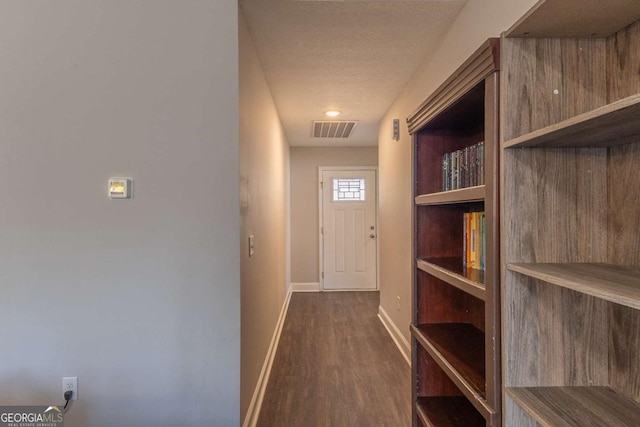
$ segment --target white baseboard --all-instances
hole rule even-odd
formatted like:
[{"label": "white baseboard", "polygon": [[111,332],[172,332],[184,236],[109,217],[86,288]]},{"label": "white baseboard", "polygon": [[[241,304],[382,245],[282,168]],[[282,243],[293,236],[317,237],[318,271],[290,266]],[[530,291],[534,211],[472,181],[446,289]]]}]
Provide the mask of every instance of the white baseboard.
[{"label": "white baseboard", "polygon": [[411,360],[410,355],[411,351],[409,343],[399,329],[380,305],[379,307],[378,316],[384,326],[387,330],[393,340],[407,363],[411,366]]},{"label": "white baseboard", "polygon": [[276,326],[266,357],[261,371],[246,415],[243,423],[243,427],[252,427],[256,426],[260,414],[261,408],[276,352],[278,347],[279,341],[289,305],[292,290],[290,289],[287,294],[279,317]]},{"label": "white baseboard", "polygon": [[319,292],[320,290],[320,286],[318,282],[308,282],[306,283],[291,283],[290,288],[292,293],[293,292]]}]

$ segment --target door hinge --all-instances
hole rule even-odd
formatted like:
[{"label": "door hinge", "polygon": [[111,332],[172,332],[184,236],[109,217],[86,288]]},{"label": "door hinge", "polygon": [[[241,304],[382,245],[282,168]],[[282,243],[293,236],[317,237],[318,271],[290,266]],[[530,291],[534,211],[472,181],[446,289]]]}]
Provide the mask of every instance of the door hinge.
[{"label": "door hinge", "polygon": [[321,227],[321,231],[320,229],[322,236],[323,234],[323,227]]},{"label": "door hinge", "polygon": [[320,186],[322,190],[323,188],[323,181],[320,181]]},{"label": "door hinge", "polygon": [[321,275],[322,279],[324,279],[324,272],[322,272]]}]

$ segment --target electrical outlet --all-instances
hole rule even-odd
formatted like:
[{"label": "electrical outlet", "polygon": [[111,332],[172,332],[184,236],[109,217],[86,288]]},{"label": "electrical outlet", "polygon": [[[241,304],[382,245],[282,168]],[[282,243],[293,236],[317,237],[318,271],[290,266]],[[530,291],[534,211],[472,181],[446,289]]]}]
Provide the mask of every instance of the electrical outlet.
[{"label": "electrical outlet", "polygon": [[77,377],[63,377],[62,381],[63,389],[63,393],[67,391],[71,391],[73,392],[71,398],[71,400],[77,400],[78,396],[78,390]]}]

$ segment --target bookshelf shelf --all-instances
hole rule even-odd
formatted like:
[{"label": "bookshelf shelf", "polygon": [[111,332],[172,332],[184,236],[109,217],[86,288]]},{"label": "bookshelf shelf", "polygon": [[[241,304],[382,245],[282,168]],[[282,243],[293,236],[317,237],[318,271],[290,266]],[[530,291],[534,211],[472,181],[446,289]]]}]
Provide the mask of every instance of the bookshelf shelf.
[{"label": "bookshelf shelf", "polygon": [[[499,201],[498,197],[499,121],[498,97],[499,75],[499,39],[489,39],[407,119],[408,127],[413,136],[414,194],[413,247],[414,269],[412,334],[413,398],[413,426],[500,426],[501,399],[499,279]],[[484,271],[464,267],[463,260],[477,267],[482,266]]]},{"label": "bookshelf shelf", "polygon": [[504,148],[527,147],[546,147],[550,148],[571,147],[604,147],[622,145],[640,140],[640,122],[638,118],[640,114],[640,93],[612,103],[533,132],[529,133],[505,142]]},{"label": "bookshelf shelf", "polygon": [[417,410],[418,416],[423,425],[429,427],[485,427],[485,420],[475,409],[465,397],[452,396],[450,397],[442,397],[420,398],[417,404]]},{"label": "bookshelf shelf", "polygon": [[590,387],[540,387],[506,388],[506,394],[512,399],[538,423],[544,427],[573,426],[577,427],[590,426],[636,426],[640,417],[640,404],[631,399],[616,392],[608,387],[598,386]]},{"label": "bookshelf shelf", "polygon": [[[583,30],[596,33],[597,21],[604,19],[621,23],[610,35],[589,38],[567,37],[502,37],[502,70],[510,77],[501,81],[502,143],[502,248],[503,320],[502,339],[505,398],[503,418],[508,425],[529,426],[636,426],[640,417],[638,387],[640,383],[640,236],[640,176],[637,170],[640,163],[640,103],[640,21],[633,22],[620,1],[603,17],[596,1],[589,0],[591,17]],[[524,35],[528,28],[544,28],[547,18],[544,11],[563,9],[564,17],[586,13],[581,1],[543,0],[509,34]]]},{"label": "bookshelf shelf", "polygon": [[415,204],[423,206],[475,202],[483,201],[485,197],[485,185],[477,186],[453,190],[421,195],[415,197]]},{"label": "bookshelf shelf", "polygon": [[450,324],[433,324],[412,326],[411,330],[418,343],[424,348],[446,374],[483,416],[490,417],[492,410],[486,402],[484,356],[484,333],[470,324],[458,323]]},{"label": "bookshelf shelf", "polygon": [[578,263],[570,264],[555,264],[551,263],[531,264],[519,263],[517,264],[509,264],[507,268],[512,271],[585,294],[636,309],[640,309],[640,271],[628,267],[605,264]]},{"label": "bookshelf shelf", "polygon": [[417,259],[417,268],[481,300],[485,300],[485,275],[483,271],[475,269],[465,268],[462,262],[462,258],[427,258],[427,259]]}]

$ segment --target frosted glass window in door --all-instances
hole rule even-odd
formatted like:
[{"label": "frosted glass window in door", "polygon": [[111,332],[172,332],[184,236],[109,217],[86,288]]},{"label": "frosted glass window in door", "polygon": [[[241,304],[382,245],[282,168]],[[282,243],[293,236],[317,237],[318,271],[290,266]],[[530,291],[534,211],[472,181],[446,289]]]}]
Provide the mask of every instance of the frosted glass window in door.
[{"label": "frosted glass window in door", "polygon": [[333,178],[333,202],[365,201],[365,178]]}]

